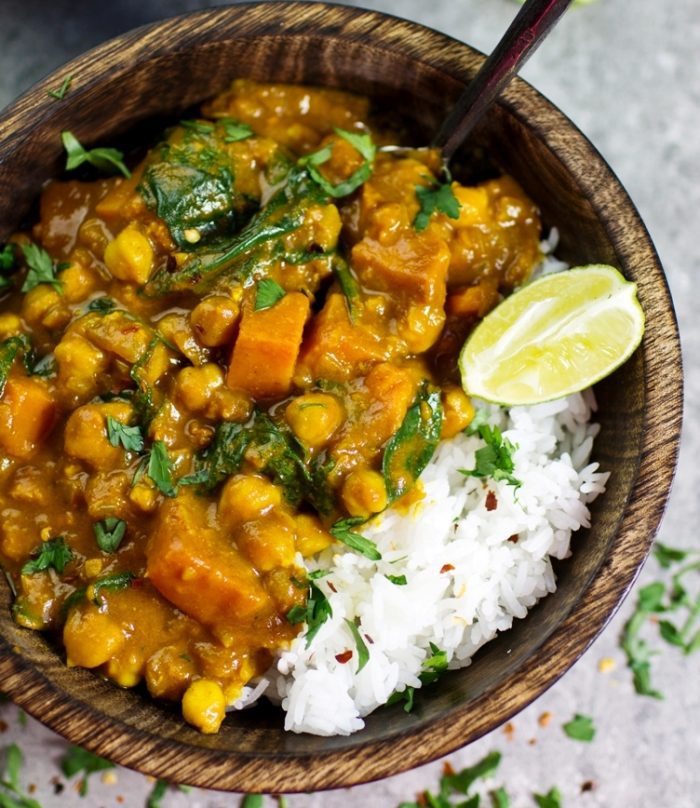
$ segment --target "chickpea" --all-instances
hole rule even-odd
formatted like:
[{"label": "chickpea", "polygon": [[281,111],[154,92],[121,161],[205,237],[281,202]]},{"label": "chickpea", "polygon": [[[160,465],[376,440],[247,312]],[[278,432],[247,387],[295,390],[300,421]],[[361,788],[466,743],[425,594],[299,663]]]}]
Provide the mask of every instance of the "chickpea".
[{"label": "chickpea", "polygon": [[104,261],[107,267],[114,277],[120,280],[139,284],[143,284],[149,279],[154,263],[154,253],[148,238],[138,230],[136,225],[130,224],[114,239],[107,244],[104,253]]},{"label": "chickpea", "polygon": [[4,340],[10,337],[21,333],[22,329],[20,316],[7,312],[0,315],[0,341]]},{"label": "chickpea", "polygon": [[176,384],[176,391],[177,395],[186,408],[192,412],[202,412],[208,407],[216,390],[222,387],[224,383],[223,372],[219,366],[213,363],[208,363],[199,367],[186,367],[178,373]]},{"label": "chickpea", "polygon": [[182,710],[185,720],[205,734],[214,734],[218,731],[225,716],[225,697],[221,686],[215,681],[204,679],[198,679],[190,684],[184,694],[182,701]]},{"label": "chickpea", "polygon": [[113,446],[108,438],[106,420],[108,416],[123,424],[128,424],[133,412],[131,404],[116,401],[102,404],[90,404],[82,406],[72,412],[66,423],[64,441],[65,450],[68,455],[84,461],[96,469],[113,469],[123,463],[124,451],[121,445]]},{"label": "chickpea", "polygon": [[219,347],[230,343],[233,339],[240,314],[240,304],[227,296],[213,295],[202,300],[192,311],[190,315],[190,323],[196,337],[201,344],[207,347]]},{"label": "chickpea", "polygon": [[22,301],[22,316],[28,324],[34,327],[41,326],[48,328],[61,328],[69,322],[71,315],[61,294],[51,284],[41,283],[26,293]]},{"label": "chickpea", "polygon": [[194,664],[185,650],[176,646],[166,646],[155,652],[148,660],[146,666],[146,682],[149,691],[155,698],[181,699],[195,672]]},{"label": "chickpea", "polygon": [[105,354],[85,338],[75,333],[67,333],[56,347],[54,353],[58,366],[58,380],[59,388],[62,392],[79,400],[84,400],[91,397],[97,390],[97,384],[98,376],[106,370],[109,363]]},{"label": "chickpea", "polygon": [[292,400],[285,410],[285,418],[299,440],[311,449],[319,449],[325,446],[342,423],[344,419],[344,410],[339,401],[331,395],[323,393],[308,393]]},{"label": "chickpea", "polygon": [[344,482],[341,493],[341,497],[345,507],[352,516],[359,516],[366,517],[384,510],[388,504],[388,497],[383,477],[379,472],[366,468],[356,470],[350,473]]},{"label": "chickpea", "polygon": [[244,390],[231,390],[227,388],[220,388],[215,392],[212,411],[207,410],[206,416],[226,421],[242,423],[249,419],[253,408],[253,404],[249,395]]},{"label": "chickpea", "polygon": [[443,419],[441,431],[441,439],[447,439],[453,437],[467,427],[474,418],[475,411],[471,401],[462,388],[455,385],[448,385],[443,388],[442,396],[443,408]]},{"label": "chickpea", "polygon": [[282,503],[282,491],[266,478],[260,475],[244,474],[238,474],[229,479],[222,490],[219,501],[219,515],[223,523],[230,529],[234,528],[243,523],[257,519]]},{"label": "chickpea", "polygon": [[72,610],[65,625],[63,633],[63,641],[66,649],[68,665],[89,668],[95,668],[110,660],[123,646],[126,640],[120,627],[107,615],[93,609],[85,611],[76,608]]},{"label": "chickpea", "polygon": [[71,303],[77,303],[86,299],[94,290],[96,283],[95,275],[91,271],[80,264],[74,262],[60,273],[59,277],[66,302]]},{"label": "chickpea", "polygon": [[250,561],[256,569],[262,572],[267,572],[276,568],[289,566],[293,563],[295,554],[295,544],[294,521],[284,513],[274,513],[260,519],[246,522],[238,532],[236,538],[238,547]]},{"label": "chickpea", "polygon": [[204,364],[209,360],[210,350],[201,346],[186,315],[173,312],[162,317],[158,322],[158,330],[162,336],[176,347],[194,365],[199,366]]},{"label": "chickpea", "polygon": [[106,675],[113,681],[120,686],[126,688],[134,687],[142,680],[145,667],[145,662],[140,652],[130,651],[129,653],[120,655],[109,660],[106,667]]}]

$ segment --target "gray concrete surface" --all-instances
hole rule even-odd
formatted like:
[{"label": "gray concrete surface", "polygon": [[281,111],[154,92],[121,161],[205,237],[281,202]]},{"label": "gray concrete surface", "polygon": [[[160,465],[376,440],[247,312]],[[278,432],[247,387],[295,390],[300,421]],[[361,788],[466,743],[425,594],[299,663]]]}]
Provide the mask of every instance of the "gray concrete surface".
[{"label": "gray concrete surface", "polygon": [[[659,538],[667,544],[698,547],[700,429],[696,420],[700,395],[700,321],[694,292],[700,270],[700,217],[700,17],[696,0],[627,0],[601,0],[571,11],[524,70],[524,76],[572,118],[600,150],[630,192],[657,245],[674,295],[684,345],[686,376],[686,421],[677,480]],[[619,632],[633,605],[630,599],[589,652],[556,686],[514,720],[512,733],[500,730],[448,758],[455,767],[471,764],[493,748],[503,752],[503,762],[493,784],[507,786],[513,808],[535,805],[532,795],[558,785],[568,808],[694,808],[700,805],[700,653],[688,658],[665,646],[654,662],[654,680],[667,697],[660,702],[635,695],[618,644]],[[113,0],[109,3],[30,0],[0,0],[0,107],[48,71],[102,39],[157,17],[211,5],[193,0]],[[16,708],[7,704],[0,715],[8,725],[0,744],[17,740],[26,754],[24,782],[34,784],[44,807],[142,805],[152,785],[136,773],[118,769],[116,784],[95,775],[88,798],[79,799],[71,784],[58,796],[50,783],[65,742],[30,719],[26,728],[17,723]],[[362,5],[414,19],[488,51],[518,7],[510,0],[366,0]],[[436,784],[442,762],[352,790],[291,797],[291,808],[348,808],[356,805],[393,806]],[[188,795],[170,791],[163,804],[168,808],[220,808],[239,805],[239,796],[195,790]],[[565,737],[560,726],[576,712],[594,716],[597,738],[588,745]],[[649,561],[638,586],[660,576],[658,565]],[[615,669],[603,674],[598,665],[602,658],[614,659]],[[545,712],[552,714],[550,725],[542,728],[537,719]],[[585,782],[594,783],[593,790],[581,791]]]}]

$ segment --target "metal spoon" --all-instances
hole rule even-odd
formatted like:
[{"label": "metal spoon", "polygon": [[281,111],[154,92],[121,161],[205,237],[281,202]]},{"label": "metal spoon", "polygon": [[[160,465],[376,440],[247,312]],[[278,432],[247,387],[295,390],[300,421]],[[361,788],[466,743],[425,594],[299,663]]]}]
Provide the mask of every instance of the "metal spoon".
[{"label": "metal spoon", "polygon": [[[442,163],[445,168],[457,150],[530,55],[540,44],[573,0],[526,0],[522,7],[490,55],[457,101],[432,141],[430,148],[440,150]],[[380,150],[395,153],[409,153],[417,150],[404,147],[388,146]]]}]

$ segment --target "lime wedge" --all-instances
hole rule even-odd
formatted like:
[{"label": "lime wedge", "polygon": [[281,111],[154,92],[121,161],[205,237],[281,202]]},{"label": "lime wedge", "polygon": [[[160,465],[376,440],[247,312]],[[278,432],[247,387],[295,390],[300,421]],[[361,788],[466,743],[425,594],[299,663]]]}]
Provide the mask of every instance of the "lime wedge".
[{"label": "lime wedge", "polygon": [[640,343],[644,332],[644,314],[636,296],[636,284],[627,281],[615,268],[605,265],[589,265],[541,277],[518,290],[503,301],[473,330],[461,352],[459,362],[463,387],[468,394],[494,403],[509,405],[529,405],[558,398],[585,389],[609,374],[627,360]]}]

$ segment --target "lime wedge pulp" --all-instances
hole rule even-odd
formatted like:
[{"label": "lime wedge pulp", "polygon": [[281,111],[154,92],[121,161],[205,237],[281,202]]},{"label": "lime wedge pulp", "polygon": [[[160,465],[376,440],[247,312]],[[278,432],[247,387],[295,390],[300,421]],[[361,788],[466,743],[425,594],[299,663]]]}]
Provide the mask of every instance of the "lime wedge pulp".
[{"label": "lime wedge pulp", "polygon": [[468,394],[490,402],[507,405],[529,405],[558,398],[585,389],[608,375],[628,359],[640,343],[644,332],[644,314],[636,296],[636,285],[625,280],[618,270],[608,265],[589,265],[538,278],[513,293],[488,314],[470,335],[461,351],[459,363],[463,387]]}]

